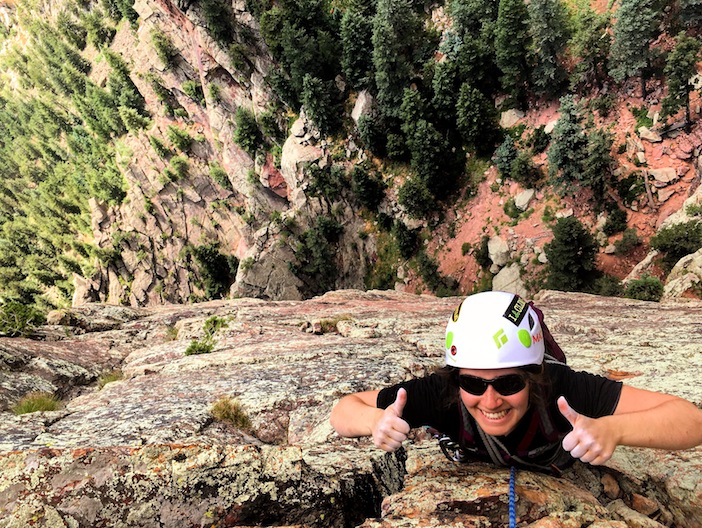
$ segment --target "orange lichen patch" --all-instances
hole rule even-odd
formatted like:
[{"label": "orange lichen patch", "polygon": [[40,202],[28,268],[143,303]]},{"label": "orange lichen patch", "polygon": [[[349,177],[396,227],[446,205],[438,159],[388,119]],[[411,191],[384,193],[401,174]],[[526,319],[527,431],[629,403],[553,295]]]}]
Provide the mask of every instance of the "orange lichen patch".
[{"label": "orange lichen patch", "polygon": [[606,369],[606,376],[611,379],[616,380],[621,380],[636,377],[642,375],[642,373],[637,371],[638,372],[631,372],[619,370],[610,369]]}]

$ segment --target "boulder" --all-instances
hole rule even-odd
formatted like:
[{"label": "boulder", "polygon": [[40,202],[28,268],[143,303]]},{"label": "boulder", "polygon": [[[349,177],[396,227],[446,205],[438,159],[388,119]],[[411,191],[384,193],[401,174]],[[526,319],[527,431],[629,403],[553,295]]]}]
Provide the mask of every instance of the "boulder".
[{"label": "boulder", "polygon": [[351,114],[352,118],[357,125],[361,117],[370,115],[372,111],[374,103],[374,97],[366,90],[362,90],[358,95]]},{"label": "boulder", "polygon": [[509,261],[510,255],[510,249],[508,243],[502,238],[498,236],[492,236],[488,242],[488,254],[490,259],[495,266],[502,267]]},{"label": "boulder", "polygon": [[[3,411],[0,428],[0,527],[30,526],[38,520],[47,528],[111,526],[179,528],[185,526],[297,526],[314,527],[507,526],[510,471],[481,463],[457,465],[443,458],[435,440],[420,429],[413,432],[403,448],[391,455],[375,448],[369,439],[344,439],[335,434],[328,421],[331,408],[341,396],[426,374],[442,364],[445,320],[461,300],[389,291],[342,290],[304,301],[267,301],[245,298],[188,305],[164,305],[140,309],[137,316],[108,329],[77,335],[68,326],[62,339],[45,345],[26,339],[2,339],[0,396],[7,400],[21,397],[28,374],[42,378],[64,398],[64,410],[15,416]],[[697,528],[702,517],[702,447],[678,453],[620,447],[605,466],[574,465],[558,478],[523,470],[515,472],[515,512],[520,526],[615,527],[664,525]],[[627,380],[633,386],[670,392],[702,405],[702,387],[697,381],[698,335],[702,303],[675,301],[650,303],[628,299],[545,291],[536,299],[572,367]],[[238,400],[251,426],[215,420],[211,406],[223,395]],[[215,316],[227,323],[213,335],[213,352],[185,356],[189,343],[204,338],[204,323]],[[87,379],[118,362],[125,378],[99,388]],[[95,317],[112,309],[105,305],[94,305]],[[63,376],[69,365],[76,365],[74,376]]]},{"label": "boulder", "polygon": [[520,119],[524,118],[525,114],[521,111],[516,109],[511,109],[501,113],[500,121],[500,126],[504,128],[510,128],[516,125]]},{"label": "boulder", "polygon": [[516,195],[514,199],[515,205],[520,211],[525,211],[528,209],[529,205],[535,194],[535,189],[528,189],[523,191]]},{"label": "boulder", "polygon": [[506,291],[517,294],[524,297],[528,296],[528,291],[521,278],[521,267],[517,262],[501,269],[498,274],[493,277],[493,290]]},{"label": "boulder", "polygon": [[699,250],[692,254],[685,256],[677,262],[667,277],[664,289],[664,298],[673,298],[682,296],[691,289],[698,289],[702,287],[702,247]]},{"label": "boulder", "polygon": [[638,128],[638,132],[641,139],[654,143],[662,142],[662,138],[660,134],[646,127],[643,126]]}]

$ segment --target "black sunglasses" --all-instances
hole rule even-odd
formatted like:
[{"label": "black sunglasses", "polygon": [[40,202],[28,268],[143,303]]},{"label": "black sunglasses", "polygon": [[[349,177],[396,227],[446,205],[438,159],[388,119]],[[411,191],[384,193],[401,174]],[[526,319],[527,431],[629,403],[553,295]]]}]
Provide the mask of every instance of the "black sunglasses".
[{"label": "black sunglasses", "polygon": [[468,375],[459,375],[459,384],[462,389],[471,394],[477,396],[484,394],[488,386],[492,385],[495,391],[504,396],[509,396],[518,393],[526,387],[526,381],[524,377],[518,374],[507,374],[509,375],[500,376],[490,380]]}]

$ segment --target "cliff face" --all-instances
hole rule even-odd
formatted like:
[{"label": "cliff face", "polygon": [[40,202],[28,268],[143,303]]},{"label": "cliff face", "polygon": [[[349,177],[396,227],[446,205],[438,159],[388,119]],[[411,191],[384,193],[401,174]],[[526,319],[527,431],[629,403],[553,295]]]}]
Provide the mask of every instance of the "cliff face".
[{"label": "cliff face", "polygon": [[[350,392],[371,389],[428,372],[442,362],[443,325],[459,300],[392,292],[345,290],[304,301],[267,301],[246,299],[135,309],[94,304],[51,315],[56,325],[42,328],[46,341],[0,339],[0,451],[0,527],[40,524],[49,527],[139,526],[154,527],[267,525],[396,527],[407,526],[507,526],[508,471],[477,463],[459,467],[445,460],[434,440],[419,431],[394,455],[376,450],[368,440],[339,439],[327,421],[336,398]],[[537,300],[572,367],[619,378],[632,385],[677,394],[702,406],[702,390],[698,382],[701,302],[670,301],[662,304],[546,291]],[[702,448],[675,453],[619,448],[608,465],[598,468],[577,464],[560,478],[519,471],[516,478],[517,514],[521,526],[550,527],[702,526]],[[65,398],[62,410],[16,416],[6,410],[32,390],[50,391]],[[215,420],[212,405],[223,396],[238,400],[251,425]],[[96,381],[101,372],[120,367],[124,377],[97,390]],[[193,340],[214,345],[211,353],[185,355]]]},{"label": "cliff face", "polygon": [[[276,96],[269,75],[278,70],[254,17],[245,7],[258,5],[240,0],[231,3],[232,42],[229,50],[211,36],[213,23],[204,14],[207,2],[138,0],[134,3],[135,21],[108,22],[117,28],[108,48],[124,59],[130,81],[144,100],[146,128],[116,133],[107,140],[117,153],[114,170],[125,179],[125,198],[117,205],[91,198],[82,186],[77,192],[89,202],[90,232],[73,232],[60,221],[52,236],[74,238],[79,250],[62,240],[53,250],[67,261],[48,273],[40,256],[6,266],[5,275],[13,282],[25,272],[31,275],[19,293],[41,295],[61,306],[72,281],[75,285],[74,306],[93,301],[140,306],[232,296],[300,300],[332,289],[377,287],[419,292],[438,288],[430,281],[440,273],[465,292],[484,287],[494,274],[497,287],[526,293],[536,291],[546,272],[544,246],[552,237],[553,219],[574,214],[598,238],[598,266],[620,279],[647,273],[663,275],[652,259],[634,268],[646,255],[649,237],[673,215],[684,221],[699,218],[702,131],[699,126],[699,96],[692,91],[692,120],[689,132],[676,123],[668,128],[658,119],[665,87],[661,79],[652,80],[647,98],[637,97],[632,83],[589,94],[590,102],[611,105],[609,117],[593,114],[596,126],[613,132],[614,175],[611,196],[626,213],[628,227],[636,228],[644,244],[630,256],[614,255],[622,234],[605,235],[607,215],[585,190],[574,196],[560,196],[548,186],[546,153],[534,154],[531,159],[544,176],[537,191],[499,175],[496,167],[465,150],[463,174],[449,176],[449,154],[439,155],[434,176],[472,181],[443,203],[448,210],[433,212],[428,219],[417,220],[399,203],[398,192],[412,178],[415,162],[380,159],[363,147],[359,119],[371,116],[377,103],[367,90],[350,90],[341,76],[334,79],[334,95],[343,98],[344,134],[324,138],[299,107],[291,109]],[[527,112],[504,111],[500,125],[526,143],[540,129],[546,141],[558,117],[558,102],[532,98]],[[376,208],[364,208],[348,174],[362,162],[388,187]],[[235,140],[242,128],[235,122],[238,111],[245,110],[269,128],[266,148],[253,153]],[[685,261],[666,289],[666,296],[698,295],[700,255]],[[90,42],[78,52],[95,87],[108,87],[111,70],[101,50]],[[409,229],[421,228],[425,260],[401,258],[393,221]],[[420,15],[435,36],[447,36],[453,23],[441,1]],[[87,15],[59,2],[48,2],[35,10],[52,20],[63,14],[76,23]],[[308,163],[343,187],[335,196],[314,180],[303,166]],[[484,235],[491,239],[489,274],[479,266],[477,255]],[[31,41],[27,28],[11,30],[2,48]],[[173,46],[168,65],[157,52],[154,34]],[[8,3],[0,8],[3,27],[17,25]],[[647,111],[655,130],[639,127],[634,112]],[[170,137],[173,128],[192,139],[186,148]],[[319,227],[320,218],[334,219],[334,237]],[[437,50],[428,64],[434,67],[447,59]],[[10,67],[8,87],[23,84]],[[46,222],[50,214],[42,214],[27,224]],[[615,180],[628,183],[614,195]],[[696,212],[686,217],[683,210],[690,205]],[[635,198],[621,198],[636,189]],[[88,4],[85,12],[99,7]]]},{"label": "cliff face", "polygon": [[[196,262],[187,247],[215,247],[220,254],[235,256],[241,265],[231,271],[229,279],[233,295],[275,299],[300,299],[316,292],[318,285],[302,280],[288,268],[295,260],[296,238],[315,225],[316,218],[330,212],[330,203],[309,197],[305,191],[309,183],[302,176],[302,163],[331,164],[331,151],[302,116],[288,137],[278,140],[281,158],[276,165],[270,153],[254,158],[236,143],[234,116],[240,107],[258,116],[277,104],[263,78],[275,67],[260,37],[253,17],[237,2],[233,8],[235,23],[251,32],[253,41],[247,50],[246,64],[233,64],[230,55],[209,36],[197,6],[160,1],[139,0],[133,5],[140,18],[137,31],[122,23],[110,47],[123,56],[131,67],[131,75],[153,117],[153,125],[143,133],[124,137],[122,163],[129,190],[123,205],[110,207],[91,199],[92,230],[97,246],[119,255],[113,261],[100,265],[97,275],[88,279],[77,277],[74,305],[93,300],[137,306],[202,299],[205,295],[203,265]],[[334,287],[363,287],[365,255],[372,252],[374,242],[360,240],[357,235],[364,223],[348,199],[335,205],[335,216],[344,229],[335,245],[338,274]],[[166,143],[170,126],[184,130],[193,138],[187,158],[187,175],[174,182],[165,177],[173,162],[156,154],[148,138],[157,137]],[[155,51],[151,35],[155,30],[171,41],[177,53],[172,66],[166,67]],[[202,101],[195,100],[182,90],[188,81],[204,87]],[[104,83],[107,72],[97,64],[90,76],[99,84]],[[211,177],[211,166],[218,165],[227,173],[220,182]],[[180,111],[174,116],[163,115],[166,102]],[[154,78],[161,89],[171,93],[167,102],[155,87]],[[286,117],[277,116],[278,126],[287,132]]]}]

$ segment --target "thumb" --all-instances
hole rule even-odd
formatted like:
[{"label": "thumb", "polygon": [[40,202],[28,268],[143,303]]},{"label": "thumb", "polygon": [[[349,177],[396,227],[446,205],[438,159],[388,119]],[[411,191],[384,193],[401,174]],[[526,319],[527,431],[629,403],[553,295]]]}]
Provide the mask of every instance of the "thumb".
[{"label": "thumb", "polygon": [[392,406],[393,411],[398,417],[402,417],[403,411],[407,401],[407,394],[406,389],[400,388],[397,393],[396,399]]},{"label": "thumb", "polygon": [[557,401],[558,408],[562,415],[569,421],[572,426],[576,426],[575,425],[576,420],[581,416],[574,410],[570,406],[564,396],[560,396]]}]

